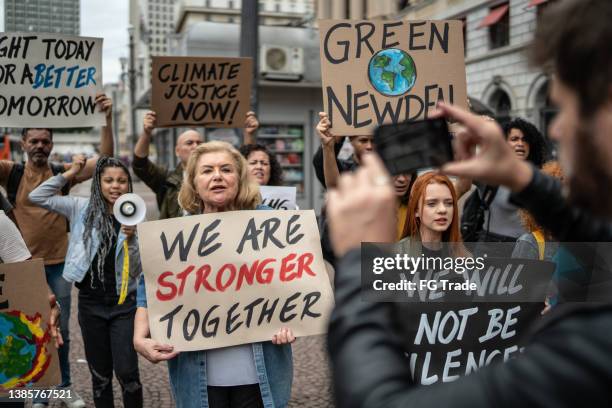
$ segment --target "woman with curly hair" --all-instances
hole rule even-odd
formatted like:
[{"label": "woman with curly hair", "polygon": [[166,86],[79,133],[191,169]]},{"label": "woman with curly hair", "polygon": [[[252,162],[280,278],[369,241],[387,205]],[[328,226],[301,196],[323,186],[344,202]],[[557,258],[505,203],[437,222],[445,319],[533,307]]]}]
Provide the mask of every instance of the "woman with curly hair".
[{"label": "woman with curly hair", "polygon": [[547,153],[547,146],[544,138],[537,128],[531,123],[521,118],[514,118],[503,125],[504,134],[508,143],[518,157],[529,161],[540,169],[545,161]]},{"label": "woman with curly hair", "polygon": [[[518,238],[527,232],[522,224],[517,206],[510,202],[510,190],[504,186],[498,187],[476,183],[477,188],[468,198],[464,207],[462,229],[465,241],[477,241],[481,244],[475,246],[473,251],[478,254],[488,253],[490,256],[509,257]],[[504,134],[507,142],[518,158],[532,163],[535,167],[540,168],[544,162],[546,154],[546,143],[544,138],[534,125],[521,118],[515,118],[503,125]],[[472,219],[478,219],[478,225],[470,225]],[[473,228],[475,232],[466,232]],[[494,245],[488,245],[483,243],[494,243]]]},{"label": "woman with curly hair", "polygon": [[[513,258],[535,259],[551,261],[558,249],[558,242],[554,242],[551,234],[536,223],[532,215],[521,208],[519,212],[524,228],[528,231],[520,237],[517,241],[512,254]],[[564,179],[563,171],[557,161],[549,161],[542,166],[542,172],[559,180],[563,183]]]},{"label": "woman with curly hair", "polygon": [[260,185],[277,186],[281,186],[283,183],[283,177],[281,165],[273,154],[264,146],[260,144],[247,144],[240,147],[240,152],[247,161],[249,176]]}]

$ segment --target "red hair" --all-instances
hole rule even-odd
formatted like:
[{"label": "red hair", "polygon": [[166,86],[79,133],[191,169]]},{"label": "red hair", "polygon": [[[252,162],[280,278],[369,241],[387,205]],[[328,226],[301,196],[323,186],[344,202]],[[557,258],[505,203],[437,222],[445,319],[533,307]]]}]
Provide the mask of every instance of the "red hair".
[{"label": "red hair", "polygon": [[442,184],[448,187],[453,199],[453,216],[452,221],[447,230],[442,233],[442,242],[461,243],[462,239],[460,232],[459,225],[458,198],[453,183],[447,176],[434,172],[428,172],[418,177],[414,183],[410,195],[408,207],[407,221],[404,228],[403,237],[409,236],[420,240],[420,221],[416,214],[420,206],[424,205],[426,189],[429,184]]}]

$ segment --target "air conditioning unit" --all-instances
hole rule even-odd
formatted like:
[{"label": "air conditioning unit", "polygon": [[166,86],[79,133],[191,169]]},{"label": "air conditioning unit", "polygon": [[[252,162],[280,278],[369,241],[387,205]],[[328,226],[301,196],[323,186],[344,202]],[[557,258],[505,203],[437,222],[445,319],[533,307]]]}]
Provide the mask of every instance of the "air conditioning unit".
[{"label": "air conditioning unit", "polygon": [[304,75],[304,52],[303,48],[282,46],[266,45],[262,45],[260,51],[260,75],[266,79],[298,81],[302,79]]}]

